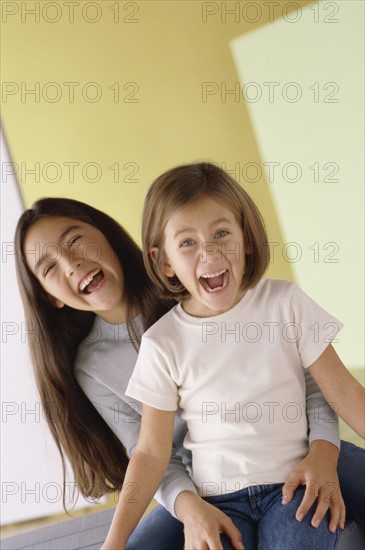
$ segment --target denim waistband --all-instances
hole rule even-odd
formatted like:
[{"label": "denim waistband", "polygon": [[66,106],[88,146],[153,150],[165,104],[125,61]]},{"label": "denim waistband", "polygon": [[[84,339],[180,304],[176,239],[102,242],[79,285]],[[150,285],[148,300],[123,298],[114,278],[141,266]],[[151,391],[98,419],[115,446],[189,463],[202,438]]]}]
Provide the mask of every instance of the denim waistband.
[{"label": "denim waistband", "polygon": [[254,484],[234,492],[222,494],[213,495],[209,496],[205,496],[204,499],[209,502],[214,502],[215,499],[217,499],[221,502],[237,497],[238,498],[244,496],[249,496],[249,497],[261,495],[262,496],[266,496],[272,492],[277,490],[283,486],[283,483],[274,483],[272,484]]}]

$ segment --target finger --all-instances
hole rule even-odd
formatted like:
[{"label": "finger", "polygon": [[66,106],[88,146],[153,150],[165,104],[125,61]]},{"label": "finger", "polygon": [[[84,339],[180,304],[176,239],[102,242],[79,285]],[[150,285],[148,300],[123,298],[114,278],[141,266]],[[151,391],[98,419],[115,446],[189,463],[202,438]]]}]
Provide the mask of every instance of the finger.
[{"label": "finger", "polygon": [[[338,483],[328,482],[323,488],[323,493],[325,496],[324,500],[330,505],[331,512],[331,516],[329,525],[329,529],[331,532],[335,532],[338,526],[344,528],[345,507],[341,492]],[[341,526],[340,523],[340,519],[341,521]]]},{"label": "finger", "polygon": [[186,538],[184,545],[184,550],[192,550],[198,548],[202,550],[210,550],[210,548],[207,543],[200,541],[189,539],[188,541]]},{"label": "finger", "polygon": [[223,550],[219,532],[218,531],[212,535],[208,535],[207,533],[201,534],[203,533],[196,534],[185,538],[184,550],[193,550],[197,549],[202,550]]},{"label": "finger", "polygon": [[[207,548],[210,550],[223,550],[223,547],[220,538],[220,536],[216,537],[212,537],[207,541],[208,545]],[[195,546],[192,548],[200,548],[200,546]]]},{"label": "finger", "polygon": [[223,532],[229,537],[233,546],[234,550],[243,550],[244,546],[241,533],[231,520],[224,522],[221,527]]},{"label": "finger", "polygon": [[287,504],[291,502],[294,497],[295,492],[299,485],[301,485],[300,481],[296,481],[288,481],[283,485],[282,492],[282,504]]},{"label": "finger", "polygon": [[331,504],[330,509],[331,515],[329,525],[329,530],[334,533],[339,525],[339,523],[341,515],[341,506],[339,502],[338,502]]},{"label": "finger", "polygon": [[346,514],[346,509],[339,485],[335,483],[327,483],[325,487],[328,494],[330,495],[325,498],[332,500],[330,501],[338,504],[339,510],[338,526],[343,530],[345,526]]},{"label": "finger", "polygon": [[[311,525],[316,528],[318,528],[329,508],[330,504],[323,499],[323,495],[320,495],[316,509],[311,521]],[[340,508],[338,503],[331,503],[331,517],[330,524],[332,520],[332,525],[335,525],[335,529],[337,528],[337,524],[340,513]]]},{"label": "finger", "polygon": [[318,495],[318,483],[315,483],[307,486],[301,503],[296,513],[296,518],[298,521],[302,521],[315,501]]},{"label": "finger", "polygon": [[342,530],[343,529],[345,528],[346,514],[346,508],[342,497],[341,495],[340,504],[340,511],[339,526]]},{"label": "finger", "polygon": [[342,495],[339,490],[335,495],[332,495],[332,500],[330,505],[331,513],[331,518],[329,526],[330,531],[334,532],[338,525],[341,529],[345,529],[346,513],[346,509],[344,501]]}]

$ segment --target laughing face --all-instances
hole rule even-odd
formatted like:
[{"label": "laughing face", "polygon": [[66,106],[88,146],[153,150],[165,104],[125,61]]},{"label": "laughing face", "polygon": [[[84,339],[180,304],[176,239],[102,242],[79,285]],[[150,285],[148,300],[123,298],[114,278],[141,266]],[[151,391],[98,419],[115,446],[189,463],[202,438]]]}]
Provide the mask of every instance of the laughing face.
[{"label": "laughing face", "polygon": [[215,315],[225,312],[234,306],[242,297],[244,292],[241,288],[244,271],[244,245],[243,232],[233,213],[223,204],[205,195],[175,213],[166,224],[164,246],[166,257],[166,263],[164,267],[165,275],[169,277],[176,276],[192,296],[183,300],[182,305],[185,311],[193,316],[206,317]]},{"label": "laughing face", "polygon": [[107,321],[113,323],[121,323],[125,321],[126,315],[126,304],[123,298],[123,273],[118,259],[105,237],[96,227],[79,221],[64,217],[53,216],[37,220],[28,230],[24,244],[24,251],[29,268],[36,277],[49,296],[50,302],[57,307],[69,306],[75,309],[94,312]]}]

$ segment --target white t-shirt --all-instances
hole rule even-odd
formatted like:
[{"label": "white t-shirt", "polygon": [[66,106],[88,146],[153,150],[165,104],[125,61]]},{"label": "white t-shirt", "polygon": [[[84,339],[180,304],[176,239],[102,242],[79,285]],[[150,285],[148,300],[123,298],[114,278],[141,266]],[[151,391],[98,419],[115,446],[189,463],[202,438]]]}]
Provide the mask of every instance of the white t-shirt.
[{"label": "white t-shirt", "polygon": [[234,492],[249,485],[285,482],[290,471],[307,454],[308,446],[304,372],[322,353],[342,327],[341,323],[321,308],[294,284],[286,281],[262,279],[255,288],[248,290],[240,302],[224,314],[206,318],[197,318],[187,314],[179,304],[163,317],[144,334],[136,366],[127,388],[126,394],[158,409],[171,410],[182,409],[182,417],[187,423],[189,429],[183,445],[193,453],[192,478],[201,496]]}]

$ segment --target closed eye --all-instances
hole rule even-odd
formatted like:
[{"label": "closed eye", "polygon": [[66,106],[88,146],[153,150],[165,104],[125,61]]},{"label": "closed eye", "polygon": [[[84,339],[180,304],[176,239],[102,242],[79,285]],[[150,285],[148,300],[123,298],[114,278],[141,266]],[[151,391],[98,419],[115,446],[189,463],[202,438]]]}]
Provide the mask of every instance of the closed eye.
[{"label": "closed eye", "polygon": [[43,273],[43,276],[46,277],[53,268],[56,265],[54,264],[49,264],[45,269]]},{"label": "closed eye", "polygon": [[82,237],[79,235],[75,237],[69,241],[68,246],[70,248],[75,245],[75,243]]}]

